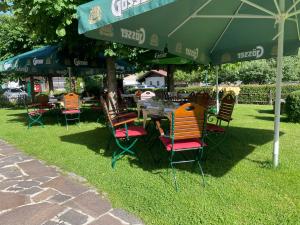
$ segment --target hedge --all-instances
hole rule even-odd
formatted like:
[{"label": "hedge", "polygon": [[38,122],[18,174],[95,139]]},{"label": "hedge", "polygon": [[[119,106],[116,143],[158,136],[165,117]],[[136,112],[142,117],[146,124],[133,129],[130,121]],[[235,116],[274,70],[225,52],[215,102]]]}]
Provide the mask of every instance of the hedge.
[{"label": "hedge", "polygon": [[289,120],[289,121],[296,122],[300,122],[300,89],[299,91],[295,91],[289,94],[286,99],[286,113]]},{"label": "hedge", "polygon": [[[241,85],[240,88],[240,92],[238,98],[238,102],[240,103],[253,104],[272,104],[275,98],[275,90],[276,88],[274,84],[270,85]],[[282,98],[285,99],[289,93],[290,93],[294,91],[300,90],[300,84],[296,84],[290,85],[292,84],[288,85],[282,85]],[[185,91],[189,93],[193,91],[195,92],[202,91],[207,91],[212,92],[214,87],[210,86],[211,87],[194,87],[176,88],[177,91]]]}]

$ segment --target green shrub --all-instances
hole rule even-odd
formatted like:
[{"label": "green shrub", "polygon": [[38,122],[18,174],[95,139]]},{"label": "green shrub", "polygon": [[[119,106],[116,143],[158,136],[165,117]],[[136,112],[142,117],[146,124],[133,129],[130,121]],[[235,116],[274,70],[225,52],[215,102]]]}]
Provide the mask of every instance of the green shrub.
[{"label": "green shrub", "polygon": [[289,121],[296,122],[300,122],[300,89],[299,91],[295,91],[289,94],[286,99],[286,113],[289,120]]},{"label": "green shrub", "polygon": [[[270,85],[241,85],[240,88],[240,92],[238,98],[238,102],[240,103],[253,104],[270,104],[274,101],[275,97],[275,90],[276,88],[274,84]],[[185,91],[188,93],[192,92],[207,91],[211,93],[213,92],[213,90],[214,86],[211,86],[207,87],[184,87],[176,88],[176,91]],[[300,85],[298,84],[288,84],[290,85],[285,84],[287,85],[282,85],[282,99],[286,98],[288,94],[294,91],[300,90]]]}]

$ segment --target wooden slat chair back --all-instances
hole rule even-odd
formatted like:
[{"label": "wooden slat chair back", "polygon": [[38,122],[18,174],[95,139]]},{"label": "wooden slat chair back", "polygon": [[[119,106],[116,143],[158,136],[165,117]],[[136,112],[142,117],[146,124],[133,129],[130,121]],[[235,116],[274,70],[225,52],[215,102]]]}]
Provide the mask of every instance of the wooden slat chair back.
[{"label": "wooden slat chair back", "polygon": [[80,102],[79,95],[78,95],[74,93],[69,93],[64,95],[64,110],[61,112],[65,115],[66,126],[68,130],[68,121],[78,121],[79,124],[80,122],[80,112],[81,114],[80,107]]},{"label": "wooden slat chair back", "polygon": [[[175,140],[189,139],[196,138],[202,138],[205,119],[205,108],[197,104],[193,103],[187,103],[181,106],[174,112],[171,125],[171,130],[173,131],[174,139]],[[172,128],[173,125],[173,130]]]},{"label": "wooden slat chair back", "polygon": [[69,93],[64,95],[64,108],[68,110],[79,109],[80,107],[79,95],[78,95],[74,93]]},{"label": "wooden slat chair back", "polygon": [[221,101],[221,105],[218,113],[216,116],[217,119],[216,124],[208,123],[206,128],[208,133],[225,133],[226,129],[225,128],[221,126],[222,122],[222,121],[227,122],[227,127],[228,127],[230,122],[232,119],[232,115],[234,107],[235,102],[235,98],[234,95],[230,94],[226,94]]},{"label": "wooden slat chair back", "polygon": [[235,102],[235,98],[232,94],[228,94],[221,100],[221,104],[217,118],[224,121],[229,122],[232,120],[232,114],[234,107]]},{"label": "wooden slat chair back", "polygon": [[108,109],[107,104],[102,96],[100,98],[102,108],[103,108],[104,115],[108,126],[111,128],[113,127],[113,125],[112,121],[111,116]]},{"label": "wooden slat chair back", "polygon": [[141,100],[147,100],[152,98],[155,97],[155,93],[150,91],[146,91],[142,93],[141,96]]},{"label": "wooden slat chair back", "polygon": [[190,102],[194,102],[195,104],[196,100],[196,93],[195,92],[191,92],[188,97],[188,101]]},{"label": "wooden slat chair back", "polygon": [[210,93],[204,92],[198,92],[195,97],[195,103],[196,103],[201,106],[203,106],[206,110],[209,106],[210,100],[211,98],[209,94]]},{"label": "wooden slat chair back", "polygon": [[[137,117],[137,114],[134,112],[129,112],[126,106],[125,105],[121,106],[120,106],[118,102],[114,102],[116,103],[114,104],[112,99],[111,96],[107,95],[107,103],[109,103],[109,104],[106,104],[108,112],[112,120],[113,119],[119,117],[121,115],[128,117]],[[108,105],[111,107],[109,110]],[[105,100],[104,101],[105,103]]]},{"label": "wooden slat chair back", "polygon": [[[107,121],[107,125],[116,143],[119,148],[114,151],[111,164],[114,169],[115,165],[118,159],[119,159],[126,154],[136,155],[134,154],[136,153],[132,151],[132,149],[138,140],[139,137],[144,136],[147,134],[144,128],[140,126],[133,126],[129,124],[131,124],[138,118],[136,117],[132,117],[130,118],[123,115],[117,116],[112,119],[108,109],[107,104],[103,98],[102,96],[100,100],[101,101],[102,107]],[[110,144],[110,140],[108,143],[108,147],[106,148],[109,148]],[[129,140],[130,144],[128,145]]]},{"label": "wooden slat chair back", "polygon": [[49,100],[49,99],[48,95],[43,94],[39,94],[35,96],[36,102],[37,103],[45,105],[48,104]]}]

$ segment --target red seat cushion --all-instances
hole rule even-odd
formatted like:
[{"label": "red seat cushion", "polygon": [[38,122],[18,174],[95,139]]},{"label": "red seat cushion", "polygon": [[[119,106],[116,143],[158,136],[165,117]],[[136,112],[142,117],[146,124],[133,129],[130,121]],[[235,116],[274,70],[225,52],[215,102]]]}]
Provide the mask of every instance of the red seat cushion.
[{"label": "red seat cushion", "polygon": [[61,112],[64,114],[77,114],[81,113],[79,109],[74,109],[72,110],[65,110]]},{"label": "red seat cushion", "polygon": [[[147,134],[146,130],[143,127],[139,126],[132,126],[128,127],[128,136],[130,137],[134,137],[143,136]],[[120,128],[115,130],[115,137],[118,138],[125,138],[126,136],[126,129],[124,128]]]},{"label": "red seat cushion", "polygon": [[[205,143],[200,140],[196,138],[191,139],[179,140],[174,141],[173,150],[176,151],[191,149],[195,148],[199,148],[207,146]],[[172,141],[170,138],[166,137],[160,137],[160,139],[164,145],[167,151],[171,151],[172,149]]]},{"label": "red seat cushion", "polygon": [[37,110],[35,110],[28,113],[31,117],[32,116],[43,114],[47,112],[47,110],[39,109]]},{"label": "red seat cushion", "polygon": [[206,130],[209,132],[218,132],[222,133],[225,132],[225,129],[217,125],[208,123],[206,127]]},{"label": "red seat cushion", "polygon": [[46,109],[45,108],[49,109],[53,108],[53,104],[47,103],[43,103],[45,104],[41,104],[38,106],[42,109]]}]

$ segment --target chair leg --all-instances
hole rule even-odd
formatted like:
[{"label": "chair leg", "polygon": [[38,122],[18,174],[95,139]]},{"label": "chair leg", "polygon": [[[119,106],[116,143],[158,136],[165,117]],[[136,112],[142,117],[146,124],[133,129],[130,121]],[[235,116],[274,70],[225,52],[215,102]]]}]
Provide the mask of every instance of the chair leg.
[{"label": "chair leg", "polygon": [[116,141],[117,146],[122,150],[118,153],[118,150],[114,151],[112,159],[112,163],[111,164],[113,169],[114,169],[117,161],[119,159],[123,156],[126,154],[124,153],[129,153],[129,154],[137,156],[136,155],[132,150],[131,150],[138,140],[138,138],[137,138],[127,147],[122,146],[120,142],[117,138]]},{"label": "chair leg", "polygon": [[66,127],[68,131],[68,119],[66,114],[63,115],[65,115]]},{"label": "chair leg", "polygon": [[174,164],[173,162],[173,158],[175,154],[174,151],[171,151],[171,155],[169,159],[170,161],[170,166],[172,169],[173,179],[175,187],[175,190],[178,191],[179,189],[178,183],[177,180],[175,168],[173,164]]}]

